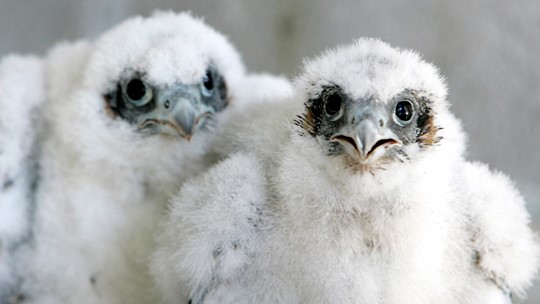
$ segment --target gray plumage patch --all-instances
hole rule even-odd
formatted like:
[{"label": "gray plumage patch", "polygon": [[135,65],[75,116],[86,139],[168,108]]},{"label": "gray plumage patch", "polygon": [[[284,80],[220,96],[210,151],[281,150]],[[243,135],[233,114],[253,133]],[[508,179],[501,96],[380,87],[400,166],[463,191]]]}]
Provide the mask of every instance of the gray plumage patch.
[{"label": "gray plumage patch", "polygon": [[27,165],[26,174],[28,174],[29,183],[27,195],[26,199],[28,200],[27,212],[28,228],[24,236],[17,242],[12,245],[10,249],[12,251],[16,251],[22,245],[30,243],[33,239],[34,231],[35,214],[37,203],[37,193],[41,178],[40,158],[41,156],[41,146],[39,141],[35,141],[32,147],[31,153],[27,161]]},{"label": "gray plumage patch", "polygon": [[14,186],[14,182],[15,183],[13,179],[8,177],[7,176],[4,180],[3,184],[2,185],[2,190],[4,190],[4,191]]},{"label": "gray plumage patch", "polygon": [[7,285],[0,286],[0,303],[5,304],[17,304],[22,303],[29,298],[21,291],[21,287],[23,280],[20,276],[16,275],[15,276],[12,281]]},{"label": "gray plumage patch", "polygon": [[220,245],[221,246],[217,246],[212,252],[212,256],[216,259],[222,254],[223,250],[222,246]]},{"label": "gray plumage patch", "polygon": [[23,303],[26,299],[25,295],[20,293],[15,293],[11,295],[10,295],[8,299],[7,300],[7,304],[14,304]]},{"label": "gray plumage patch", "polygon": [[[12,281],[6,286],[0,287],[0,303],[15,304],[28,301],[28,296],[22,288],[22,284],[25,278],[23,274],[19,273],[17,257],[19,256],[19,251],[24,246],[31,246],[34,239],[34,231],[35,213],[37,202],[37,192],[40,181],[40,167],[41,145],[39,140],[34,140],[29,156],[25,161],[25,165],[22,171],[25,190],[26,190],[26,200],[27,228],[24,234],[18,239],[4,246],[2,252],[13,257],[14,261],[11,270],[13,274]],[[13,183],[8,187],[14,187]],[[36,137],[39,138],[39,133]]]},{"label": "gray plumage patch", "polygon": [[483,254],[476,250],[474,253],[473,258],[476,268],[482,270],[486,279],[487,279],[497,286],[505,296],[509,298],[513,304],[513,295],[511,290],[505,280],[492,271],[486,271],[482,266]]}]

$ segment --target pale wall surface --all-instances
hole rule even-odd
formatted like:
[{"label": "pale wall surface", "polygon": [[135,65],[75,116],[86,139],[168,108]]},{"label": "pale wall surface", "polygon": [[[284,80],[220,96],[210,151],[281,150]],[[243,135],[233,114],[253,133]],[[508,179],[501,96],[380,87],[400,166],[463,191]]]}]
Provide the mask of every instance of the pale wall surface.
[{"label": "pale wall surface", "polygon": [[[132,14],[148,14],[155,9],[190,10],[205,17],[207,22],[228,35],[241,51],[248,66],[253,70],[295,75],[303,57],[315,55],[325,48],[341,43],[347,43],[360,36],[376,36],[398,46],[416,49],[437,65],[448,78],[453,109],[463,121],[469,134],[469,159],[487,161],[491,166],[507,173],[514,179],[525,196],[536,223],[535,230],[540,230],[540,0],[505,1],[501,0],[451,1],[416,0],[412,1],[343,0],[339,1],[314,0],[226,0],[216,1],[186,0],[182,1],[102,0],[85,1],[63,0],[0,0],[0,56],[13,52],[43,54],[54,42],[67,39],[92,38]],[[527,303],[540,303],[540,285],[538,281]]]}]

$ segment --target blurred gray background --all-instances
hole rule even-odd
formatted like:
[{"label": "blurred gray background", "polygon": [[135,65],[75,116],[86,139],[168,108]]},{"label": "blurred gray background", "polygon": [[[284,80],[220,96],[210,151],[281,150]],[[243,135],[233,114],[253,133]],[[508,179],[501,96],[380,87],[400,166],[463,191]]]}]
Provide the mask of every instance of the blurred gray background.
[{"label": "blurred gray background", "polygon": [[[216,1],[178,0],[143,1],[139,0],[78,0],[0,0],[0,56],[10,53],[26,53],[43,54],[52,45],[60,40],[92,39],[115,24],[134,14],[147,15],[156,9],[190,10],[204,17],[209,24],[229,36],[242,54],[247,66],[253,71],[266,71],[294,76],[304,56],[313,56],[326,48],[342,43],[348,43],[359,36],[376,36],[394,45],[418,50],[429,61],[439,66],[448,79],[453,110],[462,120],[469,135],[469,159],[483,161],[511,176],[525,197],[534,220],[533,228],[540,232],[540,0],[505,1],[501,0],[447,1],[417,0],[412,1],[344,0],[338,1],[316,0],[220,0]],[[527,303],[540,303],[540,283],[536,282]]]}]

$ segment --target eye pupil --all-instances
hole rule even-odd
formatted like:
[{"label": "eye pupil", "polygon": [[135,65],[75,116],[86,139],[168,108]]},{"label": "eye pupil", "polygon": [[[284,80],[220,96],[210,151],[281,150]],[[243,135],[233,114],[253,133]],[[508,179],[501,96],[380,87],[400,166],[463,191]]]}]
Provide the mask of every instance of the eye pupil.
[{"label": "eye pupil", "polygon": [[129,98],[135,101],[139,100],[146,95],[146,88],[143,82],[139,79],[133,79],[128,83],[127,87],[126,92]]},{"label": "eye pupil", "polygon": [[325,112],[326,110],[327,115],[332,116],[333,116],[339,113],[341,109],[342,99],[340,95],[338,94],[330,94],[326,99]]},{"label": "eye pupil", "polygon": [[396,117],[400,119],[402,121],[406,122],[410,121],[413,115],[413,107],[410,101],[400,101],[396,106],[395,113]]},{"label": "eye pupil", "polygon": [[207,71],[206,74],[203,79],[203,83],[204,87],[208,90],[212,90],[214,87],[213,79],[212,75],[210,71]]}]

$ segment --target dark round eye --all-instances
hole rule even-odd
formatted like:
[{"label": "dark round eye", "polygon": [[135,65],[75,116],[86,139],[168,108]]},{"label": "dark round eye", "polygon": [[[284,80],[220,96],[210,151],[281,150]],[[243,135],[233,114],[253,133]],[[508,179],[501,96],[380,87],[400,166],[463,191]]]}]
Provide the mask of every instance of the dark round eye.
[{"label": "dark round eye", "polygon": [[407,100],[402,100],[397,103],[395,109],[395,115],[399,120],[399,121],[404,123],[408,122],[412,119],[413,115],[413,105],[411,101]]},{"label": "dark round eye", "polygon": [[205,89],[209,91],[213,90],[214,86],[214,83],[212,73],[209,71],[208,70],[203,78],[203,85]]},{"label": "dark round eye", "polygon": [[153,95],[152,89],[141,80],[137,78],[134,78],[127,83],[124,87],[124,92],[127,99],[130,103],[136,106],[141,106],[145,105],[152,99]]},{"label": "dark round eye", "polygon": [[139,79],[132,79],[127,85],[126,92],[129,98],[135,101],[140,99],[144,96],[146,92],[146,88],[143,82]]},{"label": "dark round eye", "polygon": [[334,116],[340,113],[341,112],[342,102],[342,96],[336,93],[334,93],[327,96],[326,96],[325,100],[326,102],[325,107],[325,111],[328,116]]}]

